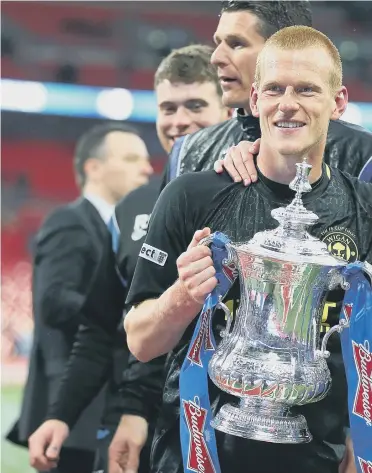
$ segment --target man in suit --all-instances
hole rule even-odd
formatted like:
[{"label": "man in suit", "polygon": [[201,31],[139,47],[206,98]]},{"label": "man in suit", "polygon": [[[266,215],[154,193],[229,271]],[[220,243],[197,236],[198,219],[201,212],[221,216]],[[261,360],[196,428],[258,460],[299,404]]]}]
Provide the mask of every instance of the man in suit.
[{"label": "man in suit", "polygon": [[[96,126],[83,135],[77,144],[74,163],[76,176],[83,195],[77,200],[55,210],[46,220],[37,235],[33,277],[33,310],[35,322],[35,332],[27,383],[25,388],[20,419],[8,436],[9,440],[26,446],[28,438],[43,422],[49,406],[55,402],[61,378],[80,324],[101,326],[111,331],[110,320],[120,319],[124,289],[116,272],[110,232],[107,225],[113,213],[116,202],[140,185],[146,184],[152,171],[146,146],[135,130],[119,123],[109,123]],[[86,407],[61,452],[58,464],[52,464],[54,473],[91,473],[94,457],[97,430],[103,406],[103,392]],[[69,402],[74,403],[73,397]],[[113,316],[107,317],[110,312]]]}]

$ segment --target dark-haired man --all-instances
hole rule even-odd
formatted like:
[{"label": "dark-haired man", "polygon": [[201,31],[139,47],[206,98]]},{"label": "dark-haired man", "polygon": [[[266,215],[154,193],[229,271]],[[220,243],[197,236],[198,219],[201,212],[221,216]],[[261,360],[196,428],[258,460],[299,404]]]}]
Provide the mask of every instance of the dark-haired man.
[{"label": "dark-haired man", "polygon": [[170,152],[176,140],[180,137],[210,126],[221,123],[231,116],[231,110],[223,105],[221,88],[215,67],[210,64],[213,51],[211,47],[204,45],[191,45],[175,50],[163,59],[155,73],[154,84],[157,106],[157,112],[156,127],[159,140],[166,153]]},{"label": "dark-haired man", "polygon": [[[117,201],[135,188],[148,182],[152,170],[146,146],[134,128],[118,123],[106,123],[88,130],[80,139],[76,146],[74,164],[76,176],[82,195],[78,200],[58,208],[46,219],[37,235],[33,274],[33,311],[35,322],[34,340],[20,418],[8,439],[26,446],[28,438],[43,422],[49,406],[55,402],[60,381],[74,341],[75,335],[80,324],[88,322],[106,326],[111,323],[106,314],[112,312],[113,318],[120,317],[122,310],[120,299],[124,297],[124,291],[116,273],[111,248],[111,235],[107,227]],[[96,436],[103,404],[102,396],[85,409],[85,411],[72,431],[69,439],[61,452],[58,466],[53,462],[48,462],[46,457],[54,452],[43,452],[44,463],[36,464],[31,454],[31,465],[44,470],[53,468],[54,473],[92,473]],[[116,295],[112,299],[107,296],[109,292]],[[69,399],[69,403],[73,403],[75,399]],[[33,442],[31,436],[30,449]]]}]

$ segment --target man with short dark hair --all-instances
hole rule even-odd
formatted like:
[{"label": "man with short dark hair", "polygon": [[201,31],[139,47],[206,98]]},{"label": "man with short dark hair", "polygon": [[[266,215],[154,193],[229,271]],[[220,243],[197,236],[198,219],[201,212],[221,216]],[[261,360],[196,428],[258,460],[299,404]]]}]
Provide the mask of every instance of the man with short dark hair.
[{"label": "man with short dark hair", "polygon": [[115,204],[124,196],[139,186],[146,184],[152,171],[146,146],[135,128],[126,124],[110,122],[98,125],[84,133],[77,143],[74,158],[74,165],[75,173],[79,186],[82,190],[83,195],[89,194],[92,188],[95,193],[111,204]]},{"label": "man with short dark hair", "polygon": [[[302,197],[305,207],[318,215],[319,219],[309,230],[313,236],[325,240],[332,235],[349,236],[350,242],[341,256],[347,261],[372,261],[372,186],[325,164],[323,160],[330,120],[338,120],[347,106],[346,89],[342,85],[341,61],[337,49],[325,35],[309,27],[298,26],[281,29],[269,39],[260,54],[250,101],[252,113],[259,121],[262,132],[261,147],[257,157],[258,181],[247,188],[232,182],[226,173],[219,176],[212,172],[186,174],[172,182],[165,188],[155,206],[127,300],[133,307],[124,320],[129,349],[139,360],[148,361],[164,353],[169,353],[163,399],[152,451],[152,473],[170,472],[217,471],[232,473],[337,473],[344,454],[347,426],[347,389],[339,340],[335,335],[329,342],[330,357],[328,361],[334,387],[322,401],[297,407],[296,412],[304,415],[314,439],[306,444],[282,444],[250,440],[216,431],[217,455],[209,444],[212,440],[211,429],[202,422],[202,408],[193,412],[192,426],[184,416],[181,423],[188,426],[180,439],[180,413],[188,403],[205,408],[208,392],[197,387],[189,397],[180,398],[179,385],[184,361],[196,347],[190,344],[198,315],[206,298],[218,283],[210,249],[199,243],[212,232],[223,232],[235,243],[247,242],[259,231],[278,227],[270,212],[275,208],[285,206],[293,200],[295,194],[288,186],[296,175],[296,164],[306,159],[312,167],[309,178],[312,190]],[[327,299],[337,308],[323,318],[323,332],[337,324],[344,294],[341,289],[327,293]],[[209,396],[214,414],[223,405],[237,400],[209,383]],[[225,314],[217,309],[211,323],[216,340],[220,341]],[[232,302],[234,317],[240,300],[239,287],[235,283],[224,299]],[[278,319],[274,313],[268,316],[268,324],[277,325]],[[273,333],[280,339],[285,329],[283,324]],[[329,239],[328,250],[333,251],[332,239]],[[146,254],[147,249],[155,249],[155,254]]]},{"label": "man with short dark hair", "polygon": [[[76,178],[80,186],[82,195],[78,200],[58,208],[48,216],[37,234],[33,273],[33,311],[35,322],[34,339],[27,383],[25,389],[20,419],[7,438],[25,446],[31,434],[43,423],[49,407],[55,402],[59,386],[79,325],[98,324],[109,331],[115,328],[110,326],[112,319],[121,317],[124,290],[115,270],[111,247],[111,235],[107,226],[113,214],[116,202],[133,189],[148,182],[152,170],[145,144],[134,128],[118,123],[107,123],[96,126],[85,133],[77,143],[74,160]],[[59,464],[47,459],[55,456],[54,446],[41,453],[42,461],[37,463],[31,454],[31,465],[40,470],[52,469],[57,473],[92,473],[96,436],[103,405],[103,395],[89,404],[73,430],[67,443],[60,453]],[[33,446],[33,434],[29,441],[30,451]],[[67,400],[73,405],[74,398]],[[115,296],[111,299],[109,293]]]},{"label": "man with short dark hair", "polygon": [[211,63],[212,48],[205,45],[192,45],[175,50],[162,60],[155,74],[154,86],[156,95],[158,113],[156,123],[158,137],[165,151],[169,154],[175,142],[179,137],[222,122],[231,116],[231,110],[225,107],[222,102],[222,91],[215,68]]}]

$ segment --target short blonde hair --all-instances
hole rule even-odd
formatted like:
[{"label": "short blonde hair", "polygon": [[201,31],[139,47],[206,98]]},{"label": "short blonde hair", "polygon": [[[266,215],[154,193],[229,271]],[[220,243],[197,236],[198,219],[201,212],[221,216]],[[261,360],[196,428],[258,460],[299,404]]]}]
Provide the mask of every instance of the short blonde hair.
[{"label": "short blonde hair", "polygon": [[342,61],[338,50],[331,40],[324,34],[313,28],[306,26],[291,26],[282,29],[277,32],[268,39],[265,44],[257,59],[255,75],[255,82],[258,86],[261,81],[261,64],[268,49],[273,47],[284,50],[300,50],[308,48],[321,48],[327,51],[332,61],[333,66],[330,72],[330,86],[333,92],[342,87]]}]

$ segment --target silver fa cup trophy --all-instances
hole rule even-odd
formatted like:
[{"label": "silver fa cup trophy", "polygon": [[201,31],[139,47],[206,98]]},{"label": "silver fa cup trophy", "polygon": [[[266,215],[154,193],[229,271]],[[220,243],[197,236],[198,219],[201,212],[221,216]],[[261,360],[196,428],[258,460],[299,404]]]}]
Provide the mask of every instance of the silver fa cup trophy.
[{"label": "silver fa cup trophy", "polygon": [[273,210],[272,215],[280,224],[276,229],[257,233],[247,244],[231,245],[228,249],[238,268],[241,298],[239,308],[231,332],[232,316],[225,304],[220,304],[228,316],[228,323],[221,342],[209,363],[209,376],[220,389],[241,399],[238,405],[227,404],[222,407],[212,422],[213,427],[226,433],[256,440],[281,443],[296,443],[309,442],[312,438],[304,416],[291,412],[291,407],[319,401],[326,396],[331,384],[330,374],[326,361],[329,354],[326,349],[327,338],[335,331],[341,331],[342,325],[335,326],[326,334],[320,344],[321,319],[327,291],[340,286],[346,289],[347,285],[341,274],[341,269],[348,263],[332,256],[328,251],[326,244],[311,236],[305,229],[318,221],[317,215],[305,209],[301,197],[302,193],[310,191],[309,175],[311,167],[306,161],[297,164],[297,174],[289,187],[297,192],[294,199],[288,206]]}]

